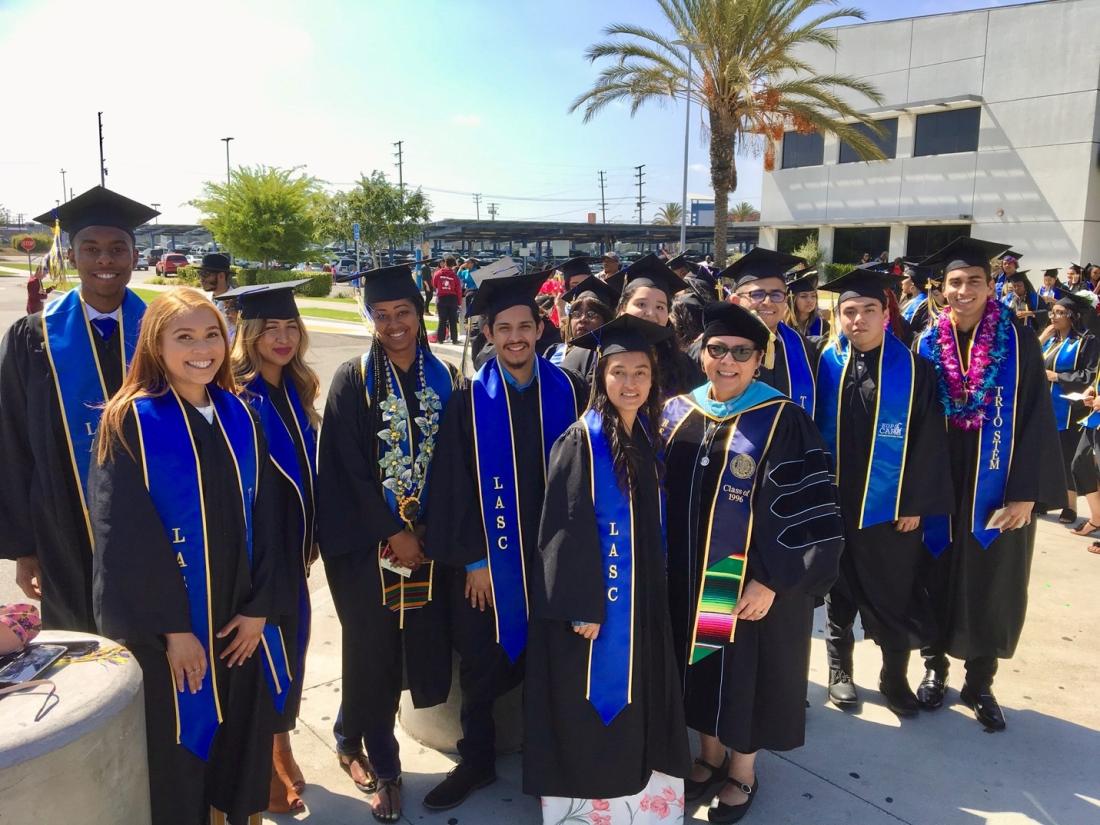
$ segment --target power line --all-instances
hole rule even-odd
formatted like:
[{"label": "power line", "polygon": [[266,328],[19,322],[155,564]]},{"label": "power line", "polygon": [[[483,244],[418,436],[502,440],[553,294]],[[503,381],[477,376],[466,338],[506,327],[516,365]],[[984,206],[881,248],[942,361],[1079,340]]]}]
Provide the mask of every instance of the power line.
[{"label": "power line", "polygon": [[638,191],[637,207],[639,224],[643,224],[643,209],[644,205],[643,190],[644,171],[645,163],[634,167],[636,171],[635,177],[637,181]]},{"label": "power line", "polygon": [[606,224],[606,204],[605,189],[606,177],[605,179],[606,172],[602,170],[598,172],[600,184],[601,196],[601,222]]}]

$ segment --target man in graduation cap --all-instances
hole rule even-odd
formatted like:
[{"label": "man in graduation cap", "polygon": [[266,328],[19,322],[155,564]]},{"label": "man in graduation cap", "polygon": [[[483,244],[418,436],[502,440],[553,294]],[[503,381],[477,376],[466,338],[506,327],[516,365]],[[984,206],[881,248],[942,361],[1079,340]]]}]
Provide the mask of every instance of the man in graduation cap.
[{"label": "man in graduation cap", "polygon": [[35,314],[16,320],[0,343],[0,453],[0,556],[16,560],[17,582],[28,597],[41,599],[45,627],[95,632],[91,598],[92,539],[86,504],[86,487],[94,438],[103,403],[120,387],[136,344],[145,303],[127,287],[137,259],[133,230],[160,213],[103,187],[96,187],[35,219],[51,227],[56,219],[70,236],[69,263],[77,269],[81,285]]},{"label": "man in graduation cap", "polygon": [[944,702],[949,655],[965,660],[967,677],[960,697],[990,731],[1005,728],[1004,715],[991,690],[999,660],[1013,656],[1024,623],[1036,527],[1032,515],[1038,502],[1048,509],[1064,507],[1066,490],[1058,449],[1051,449],[1058,439],[1040,347],[1036,338],[996,299],[989,260],[1004,251],[1006,245],[962,237],[920,263],[942,274],[946,309],[917,342],[917,352],[936,367],[940,400],[948,417],[947,440],[955,501],[951,519],[925,519],[925,542],[935,557],[928,582],[939,626],[939,638],[922,650],[927,671],[916,695],[926,708],[937,708]]},{"label": "man in graduation cap", "polygon": [[366,307],[375,327],[371,350],[344,363],[332,378],[318,450],[318,532],[331,592],[342,626],[342,704],[334,729],[340,764],[361,791],[374,794],[372,811],[385,818],[400,816],[400,759],[393,729],[405,671],[415,706],[425,707],[445,702],[450,688],[451,665],[450,643],[446,630],[446,605],[449,576],[430,561],[424,540],[429,487],[438,483],[433,470],[441,419],[455,380],[454,371],[431,353],[424,328],[423,301],[408,265],[401,264],[360,273]]},{"label": "man in graduation cap", "polygon": [[444,781],[426,796],[423,805],[433,811],[459,805],[473,790],[495,781],[495,735],[491,711],[496,698],[519,681],[521,658],[526,645],[528,609],[526,579],[531,554],[535,554],[550,448],[586,405],[587,389],[582,382],[537,355],[535,347],[543,327],[533,298],[548,272],[482,281],[473,311],[484,316],[484,331],[496,354],[478,370],[468,387],[454,393],[444,415],[433,469],[426,550],[431,559],[456,569],[450,596],[450,623],[460,662],[462,739],[458,743],[460,762]]},{"label": "man in graduation cap", "polygon": [[827,597],[828,619],[829,699],[842,710],[859,704],[853,681],[854,619],[859,613],[866,635],[881,648],[883,662],[878,685],[890,709],[901,716],[914,716],[920,707],[906,677],[910,653],[935,639],[934,617],[922,580],[929,559],[920,529],[922,517],[952,513],[953,494],[940,469],[949,462],[934,367],[911,352],[886,326],[887,292],[896,277],[859,267],[820,287],[837,295],[838,339],[823,350],[818,367],[815,420],[832,456],[845,528],[845,552],[841,555],[840,576]]},{"label": "man in graduation cap", "polygon": [[783,322],[788,292],[784,275],[796,267],[806,263],[802,258],[756,247],[721,272],[719,277],[734,280],[734,302],[755,312],[772,333],[771,360],[766,356],[760,368],[760,380],[787,395],[813,417],[815,400],[814,377],[818,353],[824,342],[814,343]]}]

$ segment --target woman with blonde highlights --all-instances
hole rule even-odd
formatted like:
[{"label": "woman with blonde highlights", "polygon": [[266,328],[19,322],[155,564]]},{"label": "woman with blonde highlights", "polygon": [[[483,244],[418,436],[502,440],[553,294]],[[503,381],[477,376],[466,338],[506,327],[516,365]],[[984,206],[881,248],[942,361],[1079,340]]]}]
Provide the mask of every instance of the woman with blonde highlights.
[{"label": "woman with blonde highlights", "polygon": [[286,703],[276,721],[268,812],[295,812],[305,809],[300,795],[305,787],[304,777],[294,758],[289,734],[295,727],[301,699],[302,681],[310,628],[310,602],[306,579],[311,563],[316,559],[315,526],[316,445],[320,419],[314,408],[320,380],[304,360],[309,341],[292,295],[295,282],[235,290],[240,314],[231,356],[232,371],[245,399],[259,417],[278,476],[275,493],[276,533],[281,538],[275,546],[279,611],[278,624],[289,653],[293,677]]},{"label": "woman with blonde highlights", "polygon": [[198,825],[208,820],[255,823],[267,803],[274,708],[291,684],[286,654],[276,626],[266,620],[276,614],[273,494],[278,487],[262,431],[246,404],[239,399],[227,356],[225,321],[210,302],[195,290],[179,289],[158,297],[147,308],[131,368],[120,390],[105,406],[89,481],[89,512],[94,536],[93,597],[96,621],[102,633],[127,645],[143,669],[152,820],[171,825]]}]

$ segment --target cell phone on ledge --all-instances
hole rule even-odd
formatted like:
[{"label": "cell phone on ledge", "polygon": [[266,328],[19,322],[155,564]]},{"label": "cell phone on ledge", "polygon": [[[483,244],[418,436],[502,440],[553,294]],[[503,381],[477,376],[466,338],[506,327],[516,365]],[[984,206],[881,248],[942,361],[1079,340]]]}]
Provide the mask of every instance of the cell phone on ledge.
[{"label": "cell phone on ledge", "polygon": [[59,644],[31,644],[23,650],[0,658],[0,688],[33,680],[46,670],[67,653],[67,647]]}]

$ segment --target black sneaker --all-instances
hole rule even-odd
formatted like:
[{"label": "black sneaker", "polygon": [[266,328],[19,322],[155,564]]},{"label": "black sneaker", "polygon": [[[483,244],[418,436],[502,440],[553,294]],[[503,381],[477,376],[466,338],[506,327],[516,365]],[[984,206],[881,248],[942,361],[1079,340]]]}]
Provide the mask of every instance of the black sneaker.
[{"label": "black sneaker", "polygon": [[460,805],[474,790],[485,787],[496,781],[495,767],[479,770],[464,762],[459,762],[448,774],[446,778],[425,796],[423,802],[424,807],[430,810],[446,810]]}]

